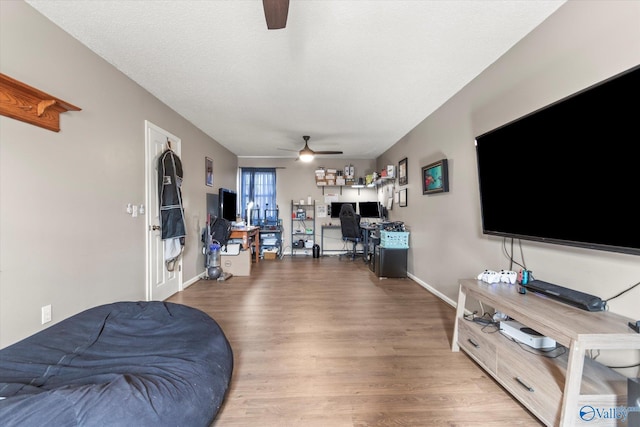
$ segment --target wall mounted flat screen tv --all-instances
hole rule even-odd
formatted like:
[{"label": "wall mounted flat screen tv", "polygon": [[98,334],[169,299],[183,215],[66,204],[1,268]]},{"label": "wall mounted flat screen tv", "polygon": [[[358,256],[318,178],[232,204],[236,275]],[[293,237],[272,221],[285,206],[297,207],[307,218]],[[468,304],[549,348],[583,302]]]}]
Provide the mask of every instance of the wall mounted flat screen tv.
[{"label": "wall mounted flat screen tv", "polygon": [[359,213],[362,218],[381,218],[382,214],[382,209],[379,202],[359,202],[358,205]]},{"label": "wall mounted flat screen tv", "polygon": [[640,192],[640,158],[637,153],[640,141],[640,65],[476,138],[476,148],[483,234],[493,235],[617,252],[640,255],[640,215],[635,208]]},{"label": "wall mounted flat screen tv", "polygon": [[357,203],[355,202],[331,202],[330,208],[330,212],[331,218],[339,218],[339,214],[342,206],[344,204],[350,204],[354,207],[353,208],[355,212],[357,208]]},{"label": "wall mounted flat screen tv", "polygon": [[237,193],[232,190],[223,188],[219,188],[219,215],[223,218],[231,222],[235,222],[237,217]]}]

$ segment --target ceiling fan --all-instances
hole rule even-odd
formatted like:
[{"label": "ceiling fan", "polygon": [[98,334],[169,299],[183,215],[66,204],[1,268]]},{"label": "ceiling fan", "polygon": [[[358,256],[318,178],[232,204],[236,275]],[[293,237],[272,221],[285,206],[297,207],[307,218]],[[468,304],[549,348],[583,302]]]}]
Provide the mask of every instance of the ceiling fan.
[{"label": "ceiling fan", "polygon": [[[309,162],[313,159],[316,154],[343,154],[343,151],[314,151],[309,148],[308,143],[310,136],[303,136],[305,143],[304,148],[299,151],[299,155],[298,159],[304,162]],[[291,150],[280,148],[281,150],[290,151],[297,151],[295,150]]]},{"label": "ceiling fan", "polygon": [[269,30],[285,28],[288,14],[289,0],[263,0],[263,5],[267,26]]}]

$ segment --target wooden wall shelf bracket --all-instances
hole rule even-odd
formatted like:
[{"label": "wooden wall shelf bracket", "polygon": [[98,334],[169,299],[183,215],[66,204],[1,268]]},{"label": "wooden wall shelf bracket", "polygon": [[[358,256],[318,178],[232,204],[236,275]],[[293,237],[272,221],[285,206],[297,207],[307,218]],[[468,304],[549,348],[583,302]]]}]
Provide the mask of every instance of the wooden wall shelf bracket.
[{"label": "wooden wall shelf bracket", "polygon": [[60,132],[59,115],[67,111],[80,111],[80,108],[71,104],[25,84],[6,75],[0,73],[0,114],[11,118],[25,122],[56,132]]}]

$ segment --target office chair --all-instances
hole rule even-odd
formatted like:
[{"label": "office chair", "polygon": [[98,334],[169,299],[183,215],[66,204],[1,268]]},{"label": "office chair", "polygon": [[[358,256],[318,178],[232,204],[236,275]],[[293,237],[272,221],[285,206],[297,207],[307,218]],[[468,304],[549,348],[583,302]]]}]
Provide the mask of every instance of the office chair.
[{"label": "office chair", "polygon": [[341,206],[339,216],[343,241],[353,242],[353,249],[351,253],[351,260],[355,259],[356,253],[356,245],[363,240],[360,225],[360,216],[356,214],[354,208],[349,202]]}]

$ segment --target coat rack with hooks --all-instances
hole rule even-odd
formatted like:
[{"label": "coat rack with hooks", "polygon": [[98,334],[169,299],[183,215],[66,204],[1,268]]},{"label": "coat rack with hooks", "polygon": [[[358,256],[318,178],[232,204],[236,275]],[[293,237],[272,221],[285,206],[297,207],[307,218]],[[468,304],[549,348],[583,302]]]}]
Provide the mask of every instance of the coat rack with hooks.
[{"label": "coat rack with hooks", "polygon": [[35,125],[56,132],[60,132],[59,116],[60,114],[71,110],[80,112],[81,108],[27,85],[4,74],[0,74],[0,114],[11,118]]}]

